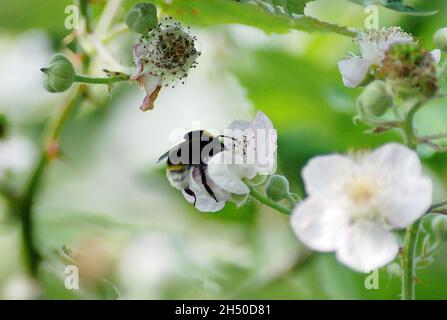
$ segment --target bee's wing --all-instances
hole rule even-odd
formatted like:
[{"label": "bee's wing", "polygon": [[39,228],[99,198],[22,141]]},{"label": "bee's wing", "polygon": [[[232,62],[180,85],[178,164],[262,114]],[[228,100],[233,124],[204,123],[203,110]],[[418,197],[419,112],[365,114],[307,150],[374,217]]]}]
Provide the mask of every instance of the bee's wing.
[{"label": "bee's wing", "polygon": [[157,161],[157,163],[161,163],[160,162],[168,157],[170,152],[172,152],[170,151],[173,149],[169,150],[166,152],[161,156],[160,157]]},{"label": "bee's wing", "polygon": [[167,158],[171,152],[172,152],[179,149],[181,146],[185,144],[185,142],[183,142],[175,146],[166,152],[161,156],[160,157],[157,161],[157,163],[158,163],[163,160]]}]

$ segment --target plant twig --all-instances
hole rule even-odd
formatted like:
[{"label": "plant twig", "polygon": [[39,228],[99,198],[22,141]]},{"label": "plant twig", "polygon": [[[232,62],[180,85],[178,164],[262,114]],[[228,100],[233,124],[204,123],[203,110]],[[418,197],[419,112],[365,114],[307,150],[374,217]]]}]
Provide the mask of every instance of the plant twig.
[{"label": "plant twig", "polygon": [[447,207],[447,200],[444,200],[433,204],[429,209],[428,212],[432,212],[437,209],[444,207]]},{"label": "plant twig", "polygon": [[126,76],[122,76],[102,77],[93,77],[81,75],[76,75],[75,78],[75,82],[81,83],[96,84],[103,84],[110,85],[117,82],[128,81],[130,77]]},{"label": "plant twig", "polygon": [[290,215],[292,214],[293,210],[290,208],[285,207],[271,200],[257,191],[254,187],[250,186],[249,185],[251,197],[252,196],[259,201],[265,205],[266,205],[274,209],[283,214]]},{"label": "plant twig", "polygon": [[[41,261],[41,255],[36,244],[33,216],[33,207],[43,175],[48,164],[57,154],[58,141],[64,125],[69,117],[70,113],[77,104],[76,96],[78,96],[79,88],[76,88],[73,92],[67,99],[55,123],[51,128],[48,137],[45,141],[42,148],[40,157],[22,196],[19,200],[19,205],[22,221],[22,235],[26,261],[29,272],[32,276],[36,276],[38,271],[39,265]],[[53,149],[56,145],[56,150]]]},{"label": "plant twig", "polygon": [[[415,271],[415,259],[418,235],[421,222],[421,218],[407,228],[405,236],[404,245],[401,262],[402,264],[402,300],[411,300],[415,299],[415,285],[414,280],[416,276]],[[414,127],[414,119],[415,115],[422,105],[423,105],[424,101],[419,101],[409,112],[405,121],[405,125],[402,129],[405,141],[408,147],[412,149],[416,149],[418,144]]]}]

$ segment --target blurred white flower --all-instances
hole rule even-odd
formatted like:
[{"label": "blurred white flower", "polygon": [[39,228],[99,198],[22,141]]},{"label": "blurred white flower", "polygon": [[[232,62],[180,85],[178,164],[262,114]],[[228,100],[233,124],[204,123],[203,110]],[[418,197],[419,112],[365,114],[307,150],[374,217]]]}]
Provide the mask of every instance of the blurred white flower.
[{"label": "blurred white flower", "polygon": [[325,252],[335,251],[339,260],[356,271],[367,272],[386,265],[394,259],[399,249],[398,239],[390,230],[405,228],[425,214],[432,202],[432,183],[429,178],[422,176],[420,160],[415,152],[399,144],[390,143],[372,152],[354,157],[338,155],[319,156],[311,160],[302,172],[306,190],[309,197],[297,206],[291,218],[292,227],[297,236],[308,246],[315,250]]},{"label": "blurred white flower", "polygon": [[36,281],[29,277],[24,275],[18,275],[11,278],[4,286],[1,291],[1,295],[3,299],[10,300],[30,300],[37,299],[41,293],[41,289],[39,285]]},{"label": "blurred white flower", "polygon": [[51,42],[49,38],[44,32],[38,31],[29,31],[16,35],[9,35],[5,33],[0,34],[0,112],[6,114],[10,120],[14,123],[25,121],[37,121],[46,118],[48,114],[63,96],[56,95],[49,93],[43,88],[42,81],[42,75],[40,68],[47,64],[52,54],[51,47]]},{"label": "blurred white flower", "polygon": [[148,298],[161,298],[166,287],[184,277],[187,273],[187,264],[184,259],[180,248],[173,238],[158,233],[139,237],[130,243],[124,251],[119,263],[118,269],[118,273],[125,288],[124,297],[129,298],[139,298],[143,297]]},{"label": "blurred white flower", "polygon": [[343,78],[345,86],[354,88],[360,85],[367,77],[372,67],[381,67],[386,51],[393,45],[399,43],[409,43],[414,42],[413,36],[405,32],[399,27],[390,27],[377,30],[369,30],[360,34],[358,38],[354,40],[360,49],[360,56],[353,55],[348,59],[340,61],[338,65]]},{"label": "blurred white flower", "polygon": [[252,122],[240,121],[233,122],[225,132],[225,136],[228,137],[225,142],[227,149],[211,158],[208,163],[208,173],[212,181],[219,187],[231,193],[238,194],[246,194],[251,191],[244,181],[253,179],[257,175],[272,175],[276,170],[277,133],[270,119],[263,112],[258,112],[255,118]]},{"label": "blurred white flower", "polygon": [[30,169],[34,161],[35,157],[35,150],[32,144],[27,140],[23,138],[19,137],[12,137],[12,138],[3,139],[5,140],[0,139],[0,179],[9,174],[16,174],[24,172]]},{"label": "blurred white flower", "polygon": [[180,23],[161,23],[147,35],[142,37],[139,43],[134,46],[133,50],[134,60],[137,69],[132,79],[137,81],[146,90],[146,96],[140,108],[143,111],[151,110],[163,85],[167,86],[179,80],[181,81],[187,78],[189,70],[195,67],[197,58],[200,54],[195,47],[196,38],[183,29]]}]

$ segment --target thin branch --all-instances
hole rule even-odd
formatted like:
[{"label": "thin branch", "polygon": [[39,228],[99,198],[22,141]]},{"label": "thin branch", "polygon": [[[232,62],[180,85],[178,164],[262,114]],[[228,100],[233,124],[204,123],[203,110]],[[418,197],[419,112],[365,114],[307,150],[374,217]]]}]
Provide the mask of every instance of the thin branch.
[{"label": "thin branch", "polygon": [[80,75],[76,75],[75,78],[75,82],[81,83],[96,84],[103,84],[110,85],[117,82],[128,81],[130,77],[126,76],[122,76],[104,77],[93,77]]},{"label": "thin branch", "polygon": [[266,205],[276,210],[281,213],[288,215],[292,215],[293,209],[285,207],[271,200],[259,192],[253,187],[249,186],[251,196],[259,201],[265,205]]},{"label": "thin branch", "polygon": [[[429,209],[428,212],[435,212],[433,211],[443,207],[447,207],[447,200],[444,200],[433,204]],[[447,211],[447,208],[446,209]]]}]

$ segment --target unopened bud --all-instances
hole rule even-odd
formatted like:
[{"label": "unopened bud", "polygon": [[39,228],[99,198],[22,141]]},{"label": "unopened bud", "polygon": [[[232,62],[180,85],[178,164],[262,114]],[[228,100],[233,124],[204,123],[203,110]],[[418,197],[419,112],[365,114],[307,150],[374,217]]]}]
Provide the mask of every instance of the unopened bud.
[{"label": "unopened bud", "polygon": [[377,117],[382,116],[386,111],[392,107],[393,101],[391,96],[387,93],[386,88],[385,82],[379,80],[375,80],[367,86],[359,97],[357,103],[359,109],[369,115]]},{"label": "unopened bud", "polygon": [[446,27],[437,31],[434,36],[434,42],[438,48],[445,52],[447,52],[447,27]]},{"label": "unopened bud", "polygon": [[270,199],[276,202],[278,202],[288,197],[289,191],[289,183],[287,179],[283,176],[278,175],[274,175],[272,176],[271,176],[267,183],[266,190],[266,194],[269,198]]},{"label": "unopened bud", "polygon": [[46,90],[53,93],[58,92],[63,92],[69,89],[73,83],[75,79],[75,72],[74,68],[72,64],[66,57],[61,54],[56,54],[51,60],[48,66],[40,70],[44,73],[44,86]]},{"label": "unopened bud", "polygon": [[158,25],[157,8],[153,4],[147,3],[138,3],[133,6],[128,12],[125,18],[125,21],[130,30],[140,34],[146,34]]},{"label": "unopened bud", "polygon": [[387,266],[387,270],[390,275],[398,277],[401,277],[402,271],[402,270],[401,266],[397,263],[392,263]]},{"label": "unopened bud", "polygon": [[432,221],[432,229],[434,233],[439,240],[447,240],[447,216],[441,215],[437,215]]}]

